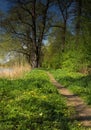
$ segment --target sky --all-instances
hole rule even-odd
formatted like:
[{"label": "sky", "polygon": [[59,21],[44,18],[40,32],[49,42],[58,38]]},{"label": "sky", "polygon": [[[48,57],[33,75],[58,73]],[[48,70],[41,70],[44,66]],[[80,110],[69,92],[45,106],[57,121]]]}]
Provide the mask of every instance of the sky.
[{"label": "sky", "polygon": [[7,12],[8,9],[10,5],[8,1],[6,0],[0,0],[0,10],[1,10],[5,12]]},{"label": "sky", "polygon": [[[5,14],[7,12],[9,7],[10,7],[10,5],[7,0],[0,0],[0,10],[4,12]],[[6,57],[3,58],[5,59],[0,59],[0,63],[2,63],[6,62]],[[8,61],[8,58],[7,59]]]}]

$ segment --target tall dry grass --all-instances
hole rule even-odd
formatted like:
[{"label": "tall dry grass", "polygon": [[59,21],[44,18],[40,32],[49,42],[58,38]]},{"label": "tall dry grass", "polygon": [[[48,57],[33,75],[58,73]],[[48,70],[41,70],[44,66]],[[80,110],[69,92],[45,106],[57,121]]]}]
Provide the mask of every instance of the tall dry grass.
[{"label": "tall dry grass", "polygon": [[4,71],[0,71],[0,78],[6,78],[13,79],[22,78],[23,77],[25,73],[29,72],[31,69],[31,67],[27,64],[23,66],[23,65],[18,66],[16,65],[9,68],[8,67],[4,68],[6,67],[2,68],[3,70]]}]

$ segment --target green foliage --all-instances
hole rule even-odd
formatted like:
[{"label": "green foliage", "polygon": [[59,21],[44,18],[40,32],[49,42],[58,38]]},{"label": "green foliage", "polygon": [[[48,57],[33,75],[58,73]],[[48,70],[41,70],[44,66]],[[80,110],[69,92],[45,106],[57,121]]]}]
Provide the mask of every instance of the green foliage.
[{"label": "green foliage", "polygon": [[91,105],[91,75],[85,75],[75,72],[70,72],[66,70],[62,70],[58,69],[59,70],[53,71],[51,72],[53,73],[55,77],[58,81],[59,82],[66,87],[70,89],[73,93],[78,95],[82,97],[85,101],[87,104]]},{"label": "green foliage", "polygon": [[62,56],[62,52],[61,45],[61,43],[62,45],[61,40],[60,34],[61,32],[59,28],[58,30],[54,28],[52,31],[51,35],[49,37],[49,43],[45,46],[44,51],[44,57],[43,61],[42,66],[48,68],[54,68],[54,69],[62,67],[61,66]]},{"label": "green foliage", "polygon": [[[51,84],[47,75],[44,70],[40,70],[34,69],[36,70],[33,70],[29,73],[24,76],[23,79],[12,80],[6,79],[0,79],[0,130],[84,130],[79,122],[71,122],[70,118],[74,112],[73,108],[67,108],[66,104],[65,103],[65,99],[60,95],[55,87]],[[65,73],[63,73],[63,76],[65,76]]]},{"label": "green foliage", "polygon": [[65,112],[66,114],[68,110],[65,104],[65,100],[59,95],[55,87],[50,83],[46,73],[44,71],[38,70],[33,70],[22,79],[12,80],[4,79],[0,79],[0,130],[58,130],[63,129],[61,130],[66,130],[70,129],[68,128],[67,117],[68,119],[67,113],[65,117]]},{"label": "green foliage", "polygon": [[51,35],[49,37],[49,45],[45,46],[44,57],[42,66],[45,67],[56,69],[61,68],[71,71],[86,73],[91,73],[91,43],[90,45],[91,37],[91,31],[89,30],[91,22],[87,19],[86,18],[82,18],[83,21],[82,26],[83,27],[82,31],[79,35],[79,42],[77,45],[76,41],[76,37],[75,32],[74,30],[74,35],[67,31],[66,33],[66,37],[65,50],[66,51],[62,52],[62,42],[60,29],[57,28],[53,29]]},{"label": "green foliage", "polygon": [[24,79],[11,80],[5,79],[0,79],[0,130],[81,130],[82,126],[77,122],[75,122],[71,123],[70,118],[71,115],[74,111],[71,109],[69,110],[66,105],[65,103],[65,99],[59,94],[57,90],[49,81],[49,79],[45,71],[41,70],[32,70],[32,71],[24,76]]}]

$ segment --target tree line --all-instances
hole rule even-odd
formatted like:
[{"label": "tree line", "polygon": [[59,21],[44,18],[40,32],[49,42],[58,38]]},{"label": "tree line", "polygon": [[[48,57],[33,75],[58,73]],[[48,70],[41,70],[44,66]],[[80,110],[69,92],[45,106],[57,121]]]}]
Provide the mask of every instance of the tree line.
[{"label": "tree line", "polygon": [[[13,46],[12,50],[17,52],[18,53],[22,53],[26,58],[28,62],[32,67],[32,68],[45,67],[54,67],[52,68],[69,67],[75,69],[79,68],[79,70],[89,68],[91,67],[91,47],[90,43],[91,37],[90,39],[91,30],[90,32],[91,18],[91,6],[90,8],[91,1],[89,0],[37,0],[8,0],[11,4],[11,6],[8,11],[7,14],[1,15],[3,14],[0,14],[1,18],[1,27],[3,31],[4,35],[8,35],[11,37],[13,44],[14,42],[14,48]],[[44,43],[47,42],[49,43]]]}]

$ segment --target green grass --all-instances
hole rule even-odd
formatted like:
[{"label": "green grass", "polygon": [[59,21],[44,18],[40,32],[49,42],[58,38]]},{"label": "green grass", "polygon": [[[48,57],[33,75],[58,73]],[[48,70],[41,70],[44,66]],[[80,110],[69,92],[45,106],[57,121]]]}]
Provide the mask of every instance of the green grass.
[{"label": "green grass", "polygon": [[17,79],[13,80],[5,79],[0,79],[0,130],[83,130],[78,123],[78,122],[71,123],[70,118],[70,117],[72,113],[67,107],[65,103],[65,99],[59,94],[57,90],[49,81],[49,79],[45,71],[41,70],[34,70],[29,73],[25,75],[23,79]]},{"label": "green grass", "polygon": [[78,95],[82,97],[88,105],[91,105],[91,75],[84,75],[80,73],[65,71],[66,70],[57,69],[59,70],[54,70],[50,72],[55,76],[55,77],[59,83],[60,83],[71,90],[73,93]]}]

